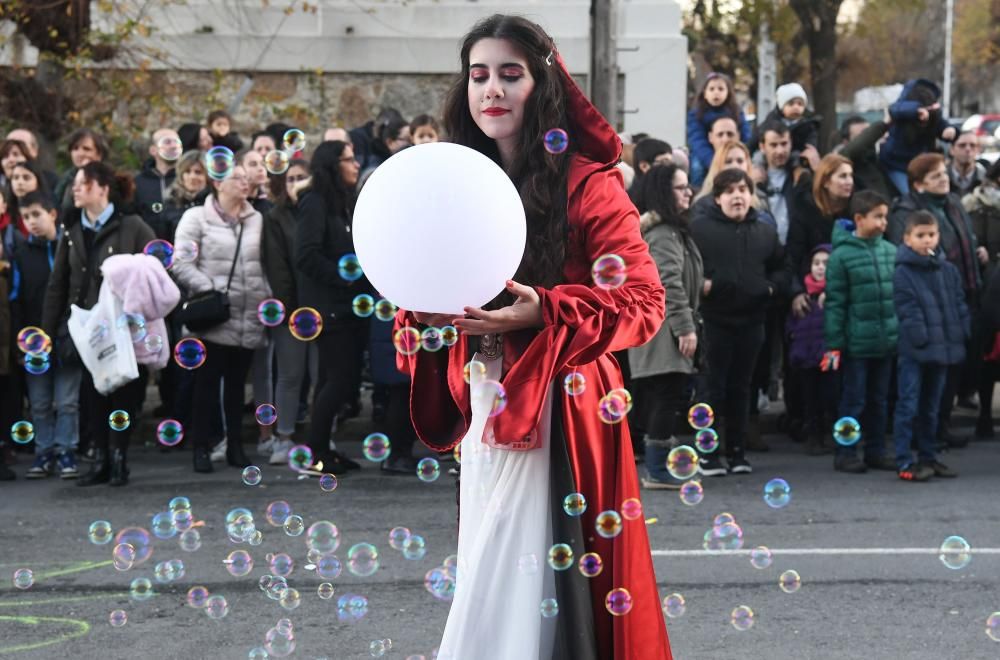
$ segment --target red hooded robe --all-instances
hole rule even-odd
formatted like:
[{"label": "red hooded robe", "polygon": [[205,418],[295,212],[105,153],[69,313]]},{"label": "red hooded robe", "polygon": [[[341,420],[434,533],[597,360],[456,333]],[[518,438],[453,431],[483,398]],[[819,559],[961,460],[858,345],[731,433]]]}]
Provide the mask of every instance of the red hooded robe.
[{"label": "red hooded robe", "polygon": [[[535,287],[541,302],[544,328],[504,334],[504,385],[508,398],[507,409],[494,419],[493,430],[498,444],[510,444],[526,438],[538,426],[546,392],[575,370],[585,376],[585,392],[572,397],[557,388],[568,455],[576,487],[589,504],[581,517],[586,549],[603,557],[605,570],[590,581],[592,609],[599,657],[618,660],[670,660],[672,656],[658,593],[644,517],[623,521],[623,532],[609,540],[595,533],[595,517],[604,510],[620,510],[623,501],[641,495],[627,423],[603,424],[598,415],[598,401],[611,390],[624,386],[620,368],[610,353],[643,344],[654,336],[664,319],[664,295],[657,268],[639,231],[639,216],[627,194],[616,166],[622,147],[616,133],[570,77],[561,58],[557,57],[567,91],[568,135],[575,145],[568,177],[568,221],[570,226],[563,282],[549,289]],[[466,341],[459,341],[447,351],[397,355],[398,368],[411,376],[410,410],[414,427],[421,440],[436,451],[451,449],[464,437],[471,418],[469,391],[462,369],[471,358]],[[623,257],[627,267],[627,282],[612,291],[595,287],[591,278],[592,262],[605,253]],[[604,602],[609,590],[625,586],[633,598],[633,609],[624,616],[610,616]],[[399,312],[396,328],[408,325],[421,326],[408,311]]]}]

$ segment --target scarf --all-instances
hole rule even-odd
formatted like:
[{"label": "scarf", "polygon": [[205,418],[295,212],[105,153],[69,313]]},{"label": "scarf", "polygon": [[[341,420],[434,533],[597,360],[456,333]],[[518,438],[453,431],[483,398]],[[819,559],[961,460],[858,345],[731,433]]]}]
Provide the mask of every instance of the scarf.
[{"label": "scarf", "polygon": [[810,272],[804,277],[804,282],[808,295],[813,296],[824,292],[825,288],[825,280],[816,280]]}]

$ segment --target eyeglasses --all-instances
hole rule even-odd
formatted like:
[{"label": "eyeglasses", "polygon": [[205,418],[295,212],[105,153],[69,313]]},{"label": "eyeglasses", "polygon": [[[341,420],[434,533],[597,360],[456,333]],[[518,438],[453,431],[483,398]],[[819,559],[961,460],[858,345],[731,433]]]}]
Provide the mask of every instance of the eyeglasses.
[{"label": "eyeglasses", "polygon": [[688,185],[676,185],[678,186],[673,186],[673,190],[680,193],[684,193],[689,194],[693,192],[692,186]]}]

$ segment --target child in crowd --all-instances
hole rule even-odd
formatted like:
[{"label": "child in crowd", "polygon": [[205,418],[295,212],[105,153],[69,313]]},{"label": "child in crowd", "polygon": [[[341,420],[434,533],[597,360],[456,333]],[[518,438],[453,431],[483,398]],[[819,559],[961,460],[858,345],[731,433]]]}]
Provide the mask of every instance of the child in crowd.
[{"label": "child in crowd", "polygon": [[433,116],[426,114],[422,114],[413,119],[410,124],[410,134],[414,145],[439,142],[442,134],[439,123]]},{"label": "child in crowd", "polygon": [[[77,478],[78,470],[74,455],[79,436],[79,394],[81,371],[79,366],[60,364],[54,351],[50,356],[50,366],[44,373],[27,375],[27,387],[31,416],[35,431],[35,460],[25,476],[30,479],[43,478],[57,472],[64,479]],[[41,326],[43,304],[57,246],[57,212],[52,197],[42,192],[34,190],[20,199],[20,212],[29,233],[26,240],[18,236],[12,259],[14,288],[11,292],[13,327]]]},{"label": "child in crowd", "polygon": [[909,190],[907,167],[911,160],[922,153],[935,151],[937,138],[950,141],[956,137],[956,129],[944,119],[939,101],[941,94],[937,84],[925,79],[914,79],[906,82],[898,100],[889,107],[891,121],[887,139],[879,152],[879,162],[884,167],[889,178],[901,194],[906,194]]},{"label": "child in crowd", "polygon": [[214,145],[227,147],[235,153],[243,149],[244,144],[238,134],[232,131],[232,118],[226,110],[218,109],[209,113],[207,118],[208,130]]},{"label": "child in crowd", "polygon": [[862,473],[869,469],[896,471],[895,461],[885,455],[887,400],[898,330],[892,290],[896,248],[883,238],[887,223],[889,204],[884,197],[871,191],[863,191],[855,195],[849,208],[854,221],[843,219],[834,224],[833,247],[826,274],[824,336],[828,353],[823,362],[835,365],[842,360],[842,387],[839,415],[860,421],[864,447],[864,462],[858,460],[854,446],[837,446],[834,464],[835,471]]},{"label": "child in crowd", "polygon": [[826,274],[831,248],[830,244],[822,244],[815,247],[810,256],[810,272],[804,276],[804,286],[811,302],[809,312],[802,318],[789,314],[786,326],[789,343],[788,356],[790,367],[797,372],[794,380],[802,389],[805,413],[805,428],[809,438],[807,450],[810,455],[828,454],[831,450],[826,441],[835,419],[837,403],[836,373],[821,370],[821,363],[825,353],[824,334],[824,317]]},{"label": "child in crowd", "polygon": [[[965,358],[965,344],[970,335],[970,318],[958,269],[937,249],[940,236],[936,216],[926,211],[916,211],[907,217],[903,245],[898,248],[893,285],[893,294],[900,330],[897,371],[898,399],[895,410],[894,432],[896,459],[899,478],[910,481],[925,481],[932,476],[953,477],[958,475],[935,458],[935,431],[938,426],[938,413],[949,365],[961,363]],[[913,463],[911,446],[915,435],[919,462]]]},{"label": "child in crowd", "polygon": [[731,79],[725,74],[714,72],[708,75],[687,118],[687,143],[690,149],[690,165],[691,181],[693,185],[700,186],[710,166],[715,151],[707,138],[713,122],[721,116],[728,116],[737,122],[741,141],[746,144],[750,141],[751,133],[749,125],[735,98]]},{"label": "child in crowd", "polygon": [[800,83],[789,83],[776,88],[776,106],[766,119],[776,118],[789,127],[792,144],[792,153],[791,158],[797,160],[799,155],[809,146],[819,149],[818,134],[820,118],[807,110],[808,96]]}]

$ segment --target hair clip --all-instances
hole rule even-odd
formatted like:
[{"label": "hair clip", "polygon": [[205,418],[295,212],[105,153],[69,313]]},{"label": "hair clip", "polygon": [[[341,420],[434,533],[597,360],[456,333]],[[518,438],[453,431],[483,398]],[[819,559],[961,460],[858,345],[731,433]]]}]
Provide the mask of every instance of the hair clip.
[{"label": "hair clip", "polygon": [[554,58],[554,50],[550,50],[550,52],[546,58],[545,59],[545,63],[549,66],[551,66],[553,62]]}]

